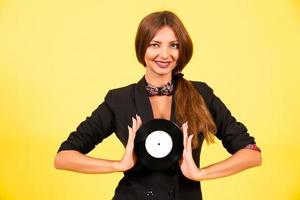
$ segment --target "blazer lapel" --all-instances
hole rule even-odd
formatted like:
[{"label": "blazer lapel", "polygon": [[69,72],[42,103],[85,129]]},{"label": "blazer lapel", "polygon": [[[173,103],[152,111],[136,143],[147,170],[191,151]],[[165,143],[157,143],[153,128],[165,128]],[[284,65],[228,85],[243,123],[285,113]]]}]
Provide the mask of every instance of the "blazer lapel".
[{"label": "blazer lapel", "polygon": [[146,82],[144,75],[141,80],[136,84],[135,91],[135,104],[137,112],[137,113],[141,118],[142,119],[142,123],[145,123],[154,118],[151,105],[148,97],[145,90]]},{"label": "blazer lapel", "polygon": [[176,104],[175,99],[175,95],[173,95],[172,98],[171,112],[171,116],[170,120],[175,123],[177,124],[176,117],[176,113],[175,106]]},{"label": "blazer lapel", "polygon": [[[135,91],[135,104],[137,113],[141,118],[143,123],[145,123],[154,118],[151,105],[149,98],[146,93],[145,89],[146,83],[145,77],[143,76],[141,80],[136,84]],[[175,123],[178,123],[176,122],[175,107],[175,97],[173,94],[172,101],[171,112],[171,116],[170,120]]]}]

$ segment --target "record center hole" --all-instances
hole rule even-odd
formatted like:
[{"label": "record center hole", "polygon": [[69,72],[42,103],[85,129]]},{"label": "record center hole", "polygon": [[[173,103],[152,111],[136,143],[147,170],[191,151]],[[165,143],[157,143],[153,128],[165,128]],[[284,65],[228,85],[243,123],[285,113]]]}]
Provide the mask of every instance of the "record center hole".
[{"label": "record center hole", "polygon": [[160,145],[160,143],[157,144]]}]

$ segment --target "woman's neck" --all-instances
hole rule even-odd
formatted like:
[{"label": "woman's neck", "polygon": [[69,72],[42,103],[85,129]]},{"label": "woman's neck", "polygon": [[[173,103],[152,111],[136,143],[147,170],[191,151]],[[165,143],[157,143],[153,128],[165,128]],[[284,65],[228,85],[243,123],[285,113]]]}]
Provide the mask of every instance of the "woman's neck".
[{"label": "woman's neck", "polygon": [[155,75],[150,75],[147,73],[146,72],[145,77],[147,83],[153,85],[151,86],[160,87],[166,85],[167,83],[171,81],[171,74],[163,75],[165,76]]}]

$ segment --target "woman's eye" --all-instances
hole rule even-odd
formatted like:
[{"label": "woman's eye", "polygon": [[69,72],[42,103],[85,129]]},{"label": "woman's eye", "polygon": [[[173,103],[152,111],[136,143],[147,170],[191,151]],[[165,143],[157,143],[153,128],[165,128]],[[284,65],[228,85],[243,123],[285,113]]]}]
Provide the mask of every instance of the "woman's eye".
[{"label": "woman's eye", "polygon": [[159,46],[159,45],[155,43],[153,43],[149,45],[151,46],[149,47],[158,48]]},{"label": "woman's eye", "polygon": [[173,44],[171,44],[171,48],[176,49],[180,48],[179,47],[179,44],[175,43]]}]

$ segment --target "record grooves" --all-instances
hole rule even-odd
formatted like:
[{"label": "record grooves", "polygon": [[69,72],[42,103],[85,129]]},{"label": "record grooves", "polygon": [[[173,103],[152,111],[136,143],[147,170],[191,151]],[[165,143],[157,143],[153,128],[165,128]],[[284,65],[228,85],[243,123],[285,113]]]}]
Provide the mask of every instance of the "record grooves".
[{"label": "record grooves", "polygon": [[168,120],[162,119],[153,119],[142,125],[137,131],[135,140],[134,149],[136,155],[141,164],[148,168],[152,170],[163,170],[168,169],[177,164],[182,155],[183,147],[183,135],[179,127],[174,123]]}]

